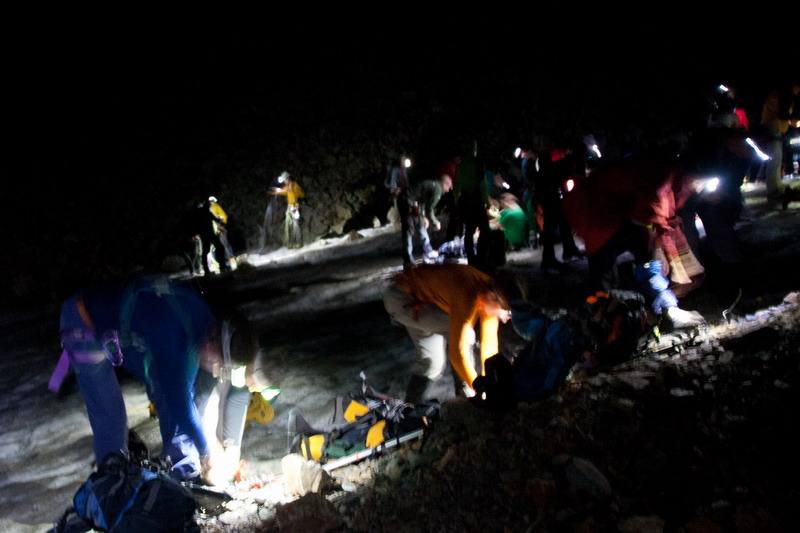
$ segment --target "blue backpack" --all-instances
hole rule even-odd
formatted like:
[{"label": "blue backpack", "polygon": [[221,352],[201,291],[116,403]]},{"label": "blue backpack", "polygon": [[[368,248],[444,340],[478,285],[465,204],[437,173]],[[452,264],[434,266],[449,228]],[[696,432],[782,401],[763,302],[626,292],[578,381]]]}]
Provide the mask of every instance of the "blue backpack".
[{"label": "blue backpack", "polygon": [[513,318],[515,329],[527,342],[523,348],[515,357],[512,364],[513,370],[513,389],[517,400],[528,402],[542,399],[554,393],[566,381],[570,372],[590,344],[589,339],[581,330],[563,320],[554,320],[545,316],[521,315]]},{"label": "blue backpack", "polygon": [[200,532],[194,518],[196,501],[191,491],[162,471],[152,471],[132,463],[120,454],[109,454],[103,461],[96,472],[90,475],[74,496],[72,512],[90,527],[112,533],[143,532]]}]

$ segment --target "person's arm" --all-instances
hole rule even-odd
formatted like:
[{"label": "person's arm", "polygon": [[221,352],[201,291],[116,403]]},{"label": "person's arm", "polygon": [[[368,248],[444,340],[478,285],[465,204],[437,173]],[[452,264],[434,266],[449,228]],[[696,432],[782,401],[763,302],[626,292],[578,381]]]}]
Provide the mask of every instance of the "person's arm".
[{"label": "person's arm", "polygon": [[481,374],[484,374],[484,365],[486,360],[499,352],[499,343],[498,339],[499,319],[495,316],[487,316],[483,315],[480,319],[481,327],[480,345],[481,359]]},{"label": "person's arm", "polygon": [[448,346],[448,358],[457,376],[471,387],[477,375],[473,365],[472,346],[474,339],[474,327],[477,314],[477,300],[461,292],[450,302],[449,309],[450,320]]},{"label": "person's arm", "polygon": [[451,314],[448,344],[448,358],[457,376],[471,387],[473,382],[478,375],[471,362],[472,348],[471,340],[474,336],[472,330],[473,326],[467,321],[459,319],[454,320]]}]

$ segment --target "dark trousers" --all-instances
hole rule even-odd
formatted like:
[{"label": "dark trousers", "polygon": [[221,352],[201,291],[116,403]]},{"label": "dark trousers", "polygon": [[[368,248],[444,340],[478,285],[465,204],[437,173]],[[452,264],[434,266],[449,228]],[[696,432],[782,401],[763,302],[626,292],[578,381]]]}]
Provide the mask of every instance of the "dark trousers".
[{"label": "dark trousers", "polygon": [[563,210],[560,198],[555,197],[544,199],[541,203],[543,214],[543,226],[540,241],[542,248],[542,264],[552,264],[556,262],[555,252],[554,248],[556,237],[556,232],[559,232],[563,246],[562,251],[562,256],[578,255],[579,251],[573,237],[571,227],[567,220]]},{"label": "dark trousers", "polygon": [[[489,255],[490,231],[488,217],[482,197],[478,195],[470,195],[462,193],[458,202],[458,211],[459,217],[464,226],[464,246],[467,257],[468,264],[482,270],[486,270],[489,265]],[[478,237],[477,244],[473,241],[476,228],[480,232]]]}]

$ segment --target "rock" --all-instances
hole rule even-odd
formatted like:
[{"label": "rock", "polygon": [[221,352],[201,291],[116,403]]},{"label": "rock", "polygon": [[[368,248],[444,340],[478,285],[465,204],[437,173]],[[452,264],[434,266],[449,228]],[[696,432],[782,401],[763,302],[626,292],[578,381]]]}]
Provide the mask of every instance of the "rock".
[{"label": "rock", "polygon": [[617,526],[619,533],[660,533],[664,532],[665,522],[661,517],[655,516],[633,516],[622,519]]},{"label": "rock", "polygon": [[566,477],[575,488],[586,492],[599,499],[604,499],[610,496],[613,492],[608,480],[602,472],[589,461],[578,457],[571,457],[564,466]]},{"label": "rock", "polygon": [[302,533],[313,532],[320,533],[339,530],[342,526],[343,522],[332,503],[320,494],[310,493],[290,503],[280,506],[276,510],[276,520],[281,533]]},{"label": "rock", "polygon": [[302,496],[310,493],[321,492],[331,485],[331,480],[330,475],[316,462],[307,460],[299,454],[290,454],[282,458],[281,463],[287,486],[292,493],[298,496]]}]

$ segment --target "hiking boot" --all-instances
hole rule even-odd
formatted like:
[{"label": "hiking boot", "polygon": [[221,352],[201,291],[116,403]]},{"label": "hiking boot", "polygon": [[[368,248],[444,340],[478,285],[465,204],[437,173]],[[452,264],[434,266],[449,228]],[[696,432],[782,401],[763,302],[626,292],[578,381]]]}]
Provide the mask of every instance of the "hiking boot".
[{"label": "hiking boot", "polygon": [[704,317],[699,313],[695,311],[688,311],[675,307],[667,309],[666,316],[673,329],[684,329],[699,326],[705,323]]}]

